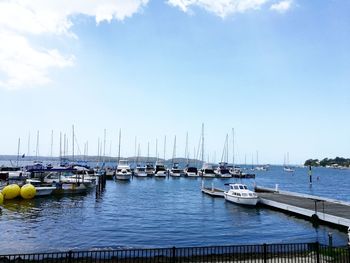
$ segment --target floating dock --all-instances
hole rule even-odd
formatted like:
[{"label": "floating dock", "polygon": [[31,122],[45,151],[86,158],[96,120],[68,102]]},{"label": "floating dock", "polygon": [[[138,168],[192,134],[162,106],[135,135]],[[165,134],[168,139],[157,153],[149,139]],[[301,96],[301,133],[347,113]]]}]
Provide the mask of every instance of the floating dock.
[{"label": "floating dock", "polygon": [[[255,191],[259,197],[259,204],[263,206],[305,218],[315,223],[323,223],[332,225],[344,229],[350,229],[350,203],[348,202],[316,196],[285,191],[280,191],[277,189],[256,186]],[[205,187],[202,184],[201,191],[204,193],[213,197],[224,197],[224,190],[212,187]]]},{"label": "floating dock", "polygon": [[279,191],[278,189],[274,189],[256,186],[255,190],[260,198],[259,202],[261,205],[306,218],[316,223],[323,223],[335,225],[335,226],[348,229],[350,226],[350,203],[342,201],[305,194],[283,191]]}]

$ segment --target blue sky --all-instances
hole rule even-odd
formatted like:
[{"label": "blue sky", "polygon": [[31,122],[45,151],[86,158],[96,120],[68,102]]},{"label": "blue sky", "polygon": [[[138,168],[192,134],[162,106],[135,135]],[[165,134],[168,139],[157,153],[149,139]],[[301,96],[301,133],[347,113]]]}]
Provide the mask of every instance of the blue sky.
[{"label": "blue sky", "polygon": [[[122,129],[122,155],[134,155],[135,135],[144,155],[147,151],[147,142],[150,142],[151,154],[155,155],[155,142],[158,138],[159,156],[163,156],[164,135],[167,137],[166,157],[171,159],[174,136],[177,135],[177,156],[184,156],[186,131],[189,133],[189,146],[191,157],[198,144],[202,123],[205,123],[205,152],[210,161],[220,161],[226,134],[235,129],[236,160],[242,163],[246,157],[249,164],[259,151],[259,163],[282,163],[285,153],[289,151],[290,163],[302,163],[305,159],[341,156],[348,157],[350,147],[348,113],[350,109],[349,85],[350,81],[350,2],[337,0],[331,1],[272,0],[186,1],[119,1],[107,0],[93,6],[90,1],[79,0],[74,7],[71,2],[49,1],[55,9],[42,0],[33,6],[31,2],[1,1],[2,10],[14,11],[19,17],[0,18],[0,39],[6,39],[0,46],[0,87],[2,125],[0,154],[17,154],[17,139],[21,138],[21,152],[28,153],[28,134],[31,133],[31,153],[35,151],[37,129],[40,131],[40,154],[50,154],[50,131],[54,130],[54,154],[58,155],[59,132],[70,134],[74,123],[80,150],[88,140],[90,156],[97,154],[98,137],[102,140],[104,129],[107,129],[107,154],[112,143],[112,156],[117,154],[118,130]],[[230,138],[230,161],[232,155]],[[38,26],[33,21],[42,21]]]}]

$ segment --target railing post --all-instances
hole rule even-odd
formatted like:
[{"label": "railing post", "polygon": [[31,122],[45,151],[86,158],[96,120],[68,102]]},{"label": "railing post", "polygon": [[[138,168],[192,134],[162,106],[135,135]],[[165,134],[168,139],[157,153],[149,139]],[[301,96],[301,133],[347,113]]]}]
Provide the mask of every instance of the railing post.
[{"label": "railing post", "polygon": [[319,263],[320,263],[320,249],[319,242],[317,242],[315,243],[316,249],[316,262]]},{"label": "railing post", "polygon": [[74,253],[70,250],[68,253],[68,263],[71,263],[72,261],[72,253]]},{"label": "railing post", "polygon": [[176,263],[176,248],[175,245],[172,249],[172,263]]},{"label": "railing post", "polygon": [[266,263],[267,261],[267,245],[265,242],[263,245],[263,254],[264,252],[263,260],[264,258],[263,262]]}]

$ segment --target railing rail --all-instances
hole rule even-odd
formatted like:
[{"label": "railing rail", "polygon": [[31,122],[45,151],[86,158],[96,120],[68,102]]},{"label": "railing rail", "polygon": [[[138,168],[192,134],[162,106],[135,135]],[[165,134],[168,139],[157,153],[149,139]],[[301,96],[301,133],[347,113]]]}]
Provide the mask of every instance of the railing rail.
[{"label": "railing rail", "polygon": [[104,262],[111,263],[174,263],[205,262],[209,263],[254,262],[264,263],[271,262],[278,262],[282,263],[286,262],[313,262],[317,263],[326,262],[350,263],[350,247],[334,247],[321,244],[317,243],[270,244],[254,245],[215,246],[201,247],[185,247],[134,249],[101,250],[83,251],[75,251],[44,253],[16,254],[0,255],[0,263],[34,263],[38,262],[53,263],[100,263]]}]

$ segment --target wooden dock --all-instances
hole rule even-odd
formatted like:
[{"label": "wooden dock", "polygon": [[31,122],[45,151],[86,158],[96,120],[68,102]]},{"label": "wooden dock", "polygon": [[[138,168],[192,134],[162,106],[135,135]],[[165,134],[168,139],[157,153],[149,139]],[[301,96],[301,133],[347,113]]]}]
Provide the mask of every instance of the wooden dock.
[{"label": "wooden dock", "polygon": [[223,189],[215,188],[211,188],[203,187],[202,186],[201,191],[204,193],[213,197],[224,197],[224,191]]},{"label": "wooden dock", "polygon": [[254,187],[260,199],[259,202],[261,205],[306,218],[316,223],[325,223],[335,225],[335,226],[348,229],[350,226],[350,203],[332,199],[315,196],[284,191],[278,191],[277,189],[273,189],[260,187]]}]

